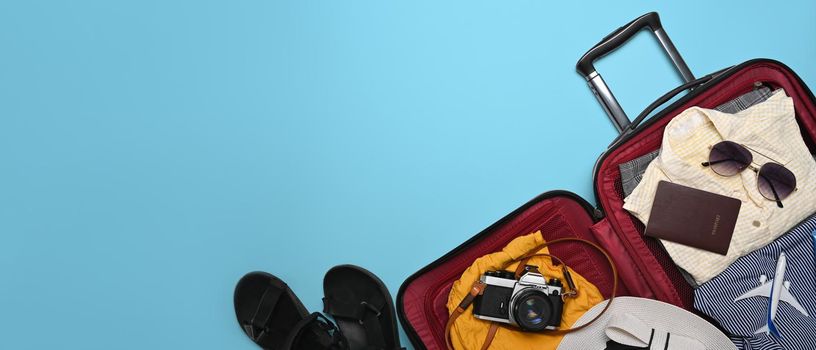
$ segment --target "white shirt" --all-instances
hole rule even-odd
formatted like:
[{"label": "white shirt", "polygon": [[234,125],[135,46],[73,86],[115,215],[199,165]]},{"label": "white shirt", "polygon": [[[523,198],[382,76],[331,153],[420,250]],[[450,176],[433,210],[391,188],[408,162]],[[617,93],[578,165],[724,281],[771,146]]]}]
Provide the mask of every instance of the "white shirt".
[{"label": "white shirt", "polygon": [[[667,181],[739,199],[742,203],[733,236],[726,256],[664,240],[663,244],[675,263],[689,273],[698,283],[702,284],[720,273],[738,258],[766,245],[816,211],[816,164],[802,138],[795,116],[792,99],[781,90],[766,101],[734,114],[696,107],[689,108],[673,119],[665,128],[660,155],[647,168],[642,181],[625,200],[624,208],[647,224],[659,181]],[[778,208],[775,202],[764,198],[758,191],[756,173],[748,169],[733,177],[725,177],[700,164],[708,160],[711,146],[723,140],[733,141],[745,145],[752,151],[754,164],[759,165],[774,161],[783,165],[795,174],[798,189],[782,201],[784,208]]]}]

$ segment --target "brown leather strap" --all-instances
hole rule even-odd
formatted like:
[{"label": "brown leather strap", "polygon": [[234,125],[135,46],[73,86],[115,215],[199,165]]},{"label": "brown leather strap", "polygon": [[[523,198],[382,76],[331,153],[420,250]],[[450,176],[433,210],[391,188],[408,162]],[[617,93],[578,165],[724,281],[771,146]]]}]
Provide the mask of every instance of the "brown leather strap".
[{"label": "brown leather strap", "polygon": [[482,347],[481,350],[487,350],[495,337],[496,334],[500,326],[496,323],[492,323],[489,329]]},{"label": "brown leather strap", "polygon": [[[450,340],[450,333],[453,325],[458,317],[462,315],[465,311],[468,306],[472,303],[476,296],[481,295],[485,289],[486,285],[480,281],[476,281],[472,286],[470,291],[450,316],[445,328],[445,334],[446,344],[449,350],[454,350]],[[490,337],[491,342],[493,337]]]},{"label": "brown leather strap", "polygon": [[[602,311],[590,321],[581,326],[564,330],[550,330],[545,332],[556,334],[565,334],[577,331],[586,327],[593,323],[602,315],[606,312],[617,294],[618,280],[618,276],[617,267],[607,251],[593,242],[579,238],[567,237],[546,242],[530,250],[530,253],[521,258],[508,263],[501,267],[502,271],[506,269],[515,262],[519,260],[519,265],[515,272],[517,279],[524,272],[526,263],[533,257],[549,257],[559,263],[562,267],[569,291],[562,295],[574,297],[578,292],[569,272],[566,264],[560,259],[552,255],[544,253],[535,253],[546,247],[553,244],[572,241],[577,242],[584,243],[591,246],[603,254],[608,261],[613,274],[613,287],[609,302],[607,303]],[[450,316],[445,329],[445,337],[448,350],[454,350],[450,337],[452,327],[455,322],[465,311],[472,303],[476,296],[481,295],[484,291],[485,285],[480,281],[476,281],[470,291]],[[499,327],[498,323],[491,323],[488,333],[481,349],[484,350],[488,349],[494,338]]]}]

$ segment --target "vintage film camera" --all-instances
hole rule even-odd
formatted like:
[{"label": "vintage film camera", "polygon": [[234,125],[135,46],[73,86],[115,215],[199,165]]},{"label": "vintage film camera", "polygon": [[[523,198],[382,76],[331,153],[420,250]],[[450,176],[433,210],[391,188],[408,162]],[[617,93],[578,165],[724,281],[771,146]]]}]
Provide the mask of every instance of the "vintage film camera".
[{"label": "vintage film camera", "polygon": [[563,286],[560,280],[553,278],[548,281],[538,270],[537,267],[527,265],[524,273],[517,281],[513,272],[503,271],[488,271],[480,279],[486,286],[482,295],[475,297],[473,312],[474,316],[479,319],[509,324],[516,326],[523,330],[532,332],[557,329],[560,324],[563,310],[562,290]]}]

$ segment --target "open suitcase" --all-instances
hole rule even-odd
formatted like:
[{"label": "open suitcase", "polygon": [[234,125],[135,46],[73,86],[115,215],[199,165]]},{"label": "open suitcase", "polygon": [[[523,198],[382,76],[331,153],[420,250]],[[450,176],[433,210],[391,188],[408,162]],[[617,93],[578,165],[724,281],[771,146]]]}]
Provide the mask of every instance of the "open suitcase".
[{"label": "open suitcase", "polygon": [[[578,62],[577,69],[585,78],[620,134],[596,162],[593,178],[597,208],[575,194],[564,191],[552,191],[541,194],[408,278],[397,293],[397,308],[401,322],[415,349],[445,349],[444,329],[448,318],[446,303],[451,285],[476,258],[499,250],[516,237],[540,230],[547,240],[565,237],[578,237],[598,243],[610,252],[618,267],[620,284],[618,294],[656,299],[692,310],[693,291],[659,242],[643,235],[644,226],[623,208],[623,194],[619,165],[660,148],[664,128],[671,119],[690,106],[712,108],[751,90],[758,81],[770,87],[784,89],[793,99],[799,125],[811,153],[816,153],[816,99],[804,82],[788,67],[777,61],[766,59],[754,59],[699,78],[695,79],[662,27],[657,13],[648,13],[619,28],[587,52]],[[650,28],[686,82],[657,100],[631,122],[593,66],[595,60],[616,49],[644,28]],[[572,242],[550,246],[551,253],[563,259],[568,265],[597,286],[607,299],[610,295],[613,281],[604,256],[587,246]],[[689,93],[659,111],[659,107],[687,89]],[[653,111],[657,111],[652,117],[644,121]]]}]

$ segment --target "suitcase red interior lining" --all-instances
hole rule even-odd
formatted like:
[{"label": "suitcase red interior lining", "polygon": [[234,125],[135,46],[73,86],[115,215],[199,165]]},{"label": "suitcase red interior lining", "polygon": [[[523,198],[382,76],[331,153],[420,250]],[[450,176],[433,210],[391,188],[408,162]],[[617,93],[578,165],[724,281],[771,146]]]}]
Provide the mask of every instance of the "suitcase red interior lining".
[{"label": "suitcase red interior lining", "polygon": [[[692,291],[659,243],[655,240],[642,238],[643,225],[622,208],[622,189],[618,165],[659,148],[664,128],[669,120],[687,108],[696,105],[707,107],[716,106],[752,89],[754,82],[761,81],[783,89],[793,98],[800,127],[812,152],[816,138],[816,109],[811,92],[788,67],[775,61],[756,60],[742,64],[737,71],[730,72],[721,80],[707,84],[692,98],[678,106],[670,107],[672,111],[663,111],[634,136],[609,150],[599,163],[595,174],[596,198],[605,215],[600,221],[594,222],[588,206],[582,199],[563,191],[550,192],[538,197],[415,274],[404,283],[398,294],[398,306],[402,322],[415,344],[419,341],[428,349],[444,349],[444,326],[448,318],[446,303],[451,284],[476,258],[499,250],[513,238],[541,229],[547,239],[570,236],[596,241],[601,240],[612,253],[618,265],[627,264],[633,272],[628,278],[640,280],[637,286],[633,283],[620,285],[618,295],[633,295],[654,298],[690,309],[692,300]],[[604,257],[588,247],[571,243],[551,247],[551,251],[594,284],[608,297],[612,282]]]},{"label": "suitcase red interior lining", "polygon": [[[514,238],[540,229],[547,240],[565,237],[577,237],[597,242],[590,231],[593,221],[591,216],[579,202],[569,196],[557,195],[547,198],[545,194],[543,199],[531,201],[531,205],[515,215],[509,215],[507,221],[485,231],[489,232],[476,241],[463,245],[463,249],[448,259],[444,257],[439,260],[439,265],[420,275],[404,288],[400,294],[404,318],[413,325],[423,325],[413,328],[425,344],[444,344],[443,331],[448,318],[446,304],[451,285],[473,261],[489,252],[499,251]],[[550,247],[551,253],[564,260],[566,264],[596,285],[605,297],[611,296],[612,280],[611,273],[605,258],[590,247],[577,243],[564,243]],[[624,287],[619,287],[623,293],[629,293]]]},{"label": "suitcase red interior lining", "polygon": [[715,86],[704,86],[705,91],[667,114],[640,132],[634,137],[612,149],[599,166],[596,182],[598,201],[612,227],[631,252],[638,252],[634,257],[642,271],[656,279],[656,283],[671,283],[678,294],[657,294],[658,299],[691,309],[693,301],[693,290],[685,281],[660,244],[652,238],[640,239],[643,233],[644,225],[622,208],[623,198],[619,165],[660,148],[664,128],[672,118],[691,106],[714,107],[751,90],[756,82],[764,82],[775,88],[782,88],[793,98],[798,121],[806,142],[813,152],[813,141],[816,137],[815,107],[810,92],[799,81],[795,74],[783,65],[768,61],[761,61],[748,66],[729,76]]}]

